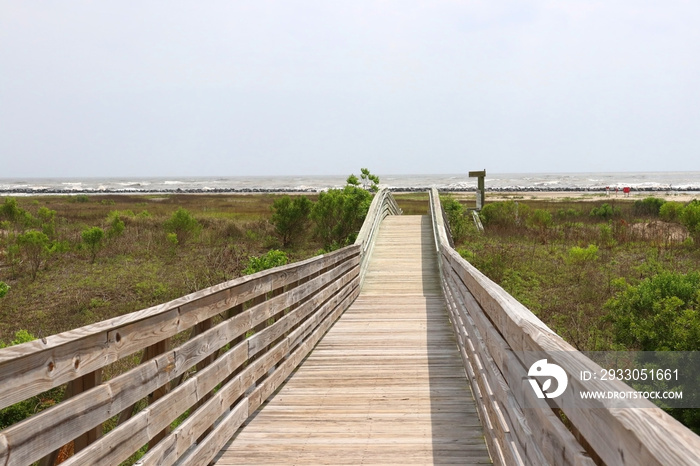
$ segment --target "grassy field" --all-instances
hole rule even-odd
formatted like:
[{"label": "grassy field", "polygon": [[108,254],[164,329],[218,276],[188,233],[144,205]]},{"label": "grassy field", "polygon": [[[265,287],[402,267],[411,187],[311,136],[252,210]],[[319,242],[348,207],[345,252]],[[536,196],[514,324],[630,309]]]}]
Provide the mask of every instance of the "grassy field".
[{"label": "grassy field", "polygon": [[[10,285],[10,291],[0,301],[0,340],[10,342],[18,330],[25,329],[38,338],[161,303],[200,289],[240,276],[250,257],[260,255],[273,248],[280,248],[280,243],[270,222],[270,209],[275,195],[178,195],[158,196],[144,195],[19,197],[16,201],[19,207],[38,219],[41,207],[55,211],[52,240],[62,244],[60,250],[42,258],[36,279],[32,279],[29,262],[25,256],[12,257],[8,250],[9,236],[21,233],[6,223],[0,242],[0,280]],[[179,207],[188,210],[201,226],[201,231],[186,241],[176,245],[168,241],[164,224]],[[81,232],[89,227],[98,226],[109,232],[110,213],[118,212],[125,226],[122,235],[104,239],[93,264],[90,252],[82,241]],[[309,239],[297,247],[286,251],[291,261],[313,256],[319,250],[319,244]]]},{"label": "grassy field", "polygon": [[[39,338],[162,303],[194,291],[240,276],[251,256],[258,256],[272,249],[283,249],[270,221],[272,204],[279,194],[188,195],[102,195],[17,197],[17,206],[39,221],[41,208],[54,211],[52,240],[62,244],[61,250],[42,257],[36,278],[32,278],[31,265],[25,257],[10,255],[10,237],[30,228],[9,222],[0,225],[0,281],[10,285],[10,291],[0,301],[0,341],[11,342],[17,330],[25,330]],[[200,233],[181,244],[174,245],[168,241],[165,224],[178,208],[186,209],[202,226]],[[117,237],[105,238],[93,264],[90,252],[82,240],[81,232],[90,227],[101,227],[108,233],[115,211],[124,223],[124,233]],[[322,245],[309,235],[299,244],[285,250],[291,262],[317,255]],[[427,213],[427,194],[397,195],[400,204],[406,213]],[[310,200],[315,201],[317,196],[309,195]]]},{"label": "grassy field", "polygon": [[[692,273],[700,269],[700,251],[687,228],[677,222],[664,221],[655,213],[641,208],[639,201],[620,199],[579,200],[563,198],[558,200],[520,199],[494,204],[498,208],[485,211],[486,234],[479,234],[468,219],[455,246],[460,254],[523,303],[557,333],[580,350],[599,350],[622,349],[614,325],[614,318],[611,314],[611,301],[626,289],[665,272],[680,274]],[[696,341],[696,349],[700,349],[700,341]]]},{"label": "grassy field", "polygon": [[[43,337],[148,307],[242,275],[251,258],[283,247],[271,221],[271,206],[280,195],[250,195],[140,195],[19,197],[13,215],[6,202],[0,214],[0,284],[9,284],[9,291],[0,300],[0,343],[8,344]],[[663,305],[648,317],[646,341],[628,336],[618,305],[622,293],[663,274],[686,274],[692,278],[700,268],[700,250],[692,232],[677,221],[664,221],[657,211],[640,209],[638,200],[593,198],[526,199],[518,195],[500,203],[492,202],[482,212],[486,225],[486,234],[476,232],[466,209],[474,206],[473,195],[445,198],[442,204],[458,213],[452,226],[458,252],[523,303],[563,338],[580,350],[639,349],[700,350],[700,322],[698,305],[700,286],[694,282],[689,285],[696,298],[682,302],[652,297]],[[44,401],[61,399],[61,386],[45,396],[27,401],[15,410],[2,410],[6,425],[42,408]],[[428,193],[407,193],[394,196],[405,215],[428,214]],[[28,246],[19,251],[19,236],[40,228],[50,239],[51,248],[33,257]],[[310,233],[300,242],[284,251],[293,262],[318,254],[322,246]],[[188,234],[173,233],[168,227],[178,209],[186,209],[199,226]],[[82,233],[92,227],[100,227],[107,233],[99,248],[91,250]],[[693,409],[677,416],[688,425],[700,431],[700,417]],[[134,355],[103,374],[106,379],[138,362]],[[115,218],[123,223],[123,231],[116,229]],[[650,341],[658,347],[641,347]]]}]

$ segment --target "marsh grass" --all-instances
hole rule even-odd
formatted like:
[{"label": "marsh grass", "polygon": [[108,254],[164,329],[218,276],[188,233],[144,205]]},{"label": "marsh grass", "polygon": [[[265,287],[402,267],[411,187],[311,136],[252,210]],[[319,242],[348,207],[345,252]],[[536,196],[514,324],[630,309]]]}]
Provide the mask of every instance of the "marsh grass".
[{"label": "marsh grass", "polygon": [[[519,216],[513,214],[513,204],[502,210],[510,215],[486,225],[486,234],[479,234],[470,222],[465,241],[455,245],[460,254],[530,309],[559,335],[580,350],[596,351],[618,349],[606,304],[618,291],[621,277],[628,284],[635,284],[664,270],[685,273],[700,269],[700,248],[694,247],[682,225],[660,221],[658,216],[635,213],[633,201],[611,201],[607,198],[597,202],[566,200],[560,201],[517,200]],[[528,216],[539,209],[550,212],[552,224],[535,226]],[[600,209],[606,200],[615,213],[610,219],[590,213],[595,209]]]},{"label": "marsh grass", "polygon": [[[250,195],[100,195],[76,197],[72,196],[17,197],[17,204],[36,217],[40,208],[44,207],[55,211],[55,239],[68,244],[67,251],[51,255],[41,266],[36,280],[32,280],[26,263],[10,264],[7,252],[11,235],[30,228],[14,225],[0,236],[0,279],[11,287],[9,293],[0,300],[0,340],[9,342],[16,331],[25,329],[38,338],[43,337],[162,303],[186,294],[240,276],[250,258],[282,246],[270,222],[270,206],[278,196],[273,194]],[[188,210],[201,226],[201,230],[183,244],[174,245],[167,241],[165,223],[179,207]],[[103,247],[92,264],[90,252],[81,241],[81,233],[85,228],[98,227],[108,230],[116,212],[124,223],[124,232],[118,236],[105,238]],[[321,246],[309,237],[295,248],[285,251],[292,261],[314,256]]]}]

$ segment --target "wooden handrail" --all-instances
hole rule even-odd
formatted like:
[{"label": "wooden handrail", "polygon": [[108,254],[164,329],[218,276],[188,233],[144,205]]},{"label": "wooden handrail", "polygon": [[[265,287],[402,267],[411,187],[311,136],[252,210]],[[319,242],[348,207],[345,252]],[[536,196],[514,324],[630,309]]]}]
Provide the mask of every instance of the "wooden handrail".
[{"label": "wooden handrail", "polygon": [[[536,354],[546,352],[553,362],[572,375],[584,370],[599,371],[600,367],[563,340],[525,307],[466,261],[449,245],[437,190],[433,189],[430,194],[431,213],[444,290],[453,326],[474,393],[481,401],[479,409],[487,436],[487,442],[495,464],[523,464],[590,465],[600,462],[607,464],[684,465],[700,464],[700,438],[647,400],[635,404],[641,408],[605,408],[587,409],[560,403],[557,398],[545,400],[537,398],[527,382],[528,369],[535,361]],[[592,381],[585,389],[573,376],[569,381],[577,390],[628,391],[634,390],[621,382]],[[569,430],[547,401],[566,416],[571,426]]]},{"label": "wooden handrail", "polygon": [[375,194],[362,227],[356,239],[355,244],[361,246],[361,263],[360,280],[361,286],[364,281],[364,277],[366,273],[368,262],[372,252],[381,221],[388,215],[399,215],[403,212],[398,206],[391,192],[386,187]]},{"label": "wooden handrail", "polygon": [[[236,429],[273,393],[359,293],[360,245],[352,245],[332,253],[240,278],[193,293],[164,304],[31,342],[0,350],[0,409],[62,385],[71,384],[71,397],[31,417],[0,431],[0,465],[26,465],[45,458],[43,464],[51,464],[57,450],[74,439],[76,453],[63,464],[119,464],[149,442],[152,446],[141,460],[141,464],[169,464],[186,459],[187,463],[206,464]],[[132,369],[109,380],[101,381],[99,375],[106,366],[141,351],[145,352],[140,363]],[[102,436],[101,429],[117,418],[123,422]],[[189,410],[189,415],[169,433],[169,427]],[[137,404],[148,406],[131,415]]]}]

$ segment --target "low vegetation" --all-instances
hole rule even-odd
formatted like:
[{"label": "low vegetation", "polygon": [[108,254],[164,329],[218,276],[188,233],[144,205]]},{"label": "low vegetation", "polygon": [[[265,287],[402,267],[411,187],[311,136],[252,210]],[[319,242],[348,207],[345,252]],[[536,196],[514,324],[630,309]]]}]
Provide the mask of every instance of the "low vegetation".
[{"label": "low vegetation", "polygon": [[[456,247],[462,256],[519,300],[556,332],[579,350],[700,351],[700,234],[700,201],[684,204],[651,198],[633,202],[623,201],[595,204],[588,202],[505,201],[488,203],[480,213],[487,233],[479,234],[464,212],[455,223],[450,213],[460,211],[453,205],[456,201],[448,197],[443,200],[453,230],[464,233],[456,236]],[[675,410],[671,413],[694,429],[700,432],[700,417],[696,410]]]},{"label": "low vegetation", "polygon": [[[90,195],[5,198],[0,203],[0,348],[22,343],[162,303],[221,282],[306,258],[353,243],[366,214],[379,178],[362,169],[362,182],[352,183],[352,175],[346,187],[311,196],[251,195]],[[0,411],[0,430],[60,401],[65,387],[61,386]],[[137,355],[106,369],[101,377],[106,380],[138,363]]]}]

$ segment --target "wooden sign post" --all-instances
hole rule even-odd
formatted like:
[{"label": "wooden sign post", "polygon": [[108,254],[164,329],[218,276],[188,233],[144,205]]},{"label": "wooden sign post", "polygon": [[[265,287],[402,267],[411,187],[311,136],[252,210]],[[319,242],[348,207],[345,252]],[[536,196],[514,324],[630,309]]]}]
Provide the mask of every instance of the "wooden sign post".
[{"label": "wooden sign post", "polygon": [[485,179],[486,171],[485,169],[481,171],[469,171],[469,177],[475,177],[479,180],[477,182],[476,201],[476,210],[479,211],[481,210],[484,204],[485,200]]}]

